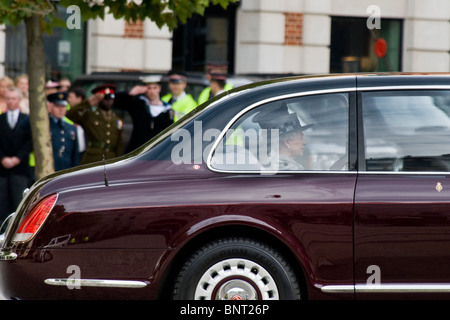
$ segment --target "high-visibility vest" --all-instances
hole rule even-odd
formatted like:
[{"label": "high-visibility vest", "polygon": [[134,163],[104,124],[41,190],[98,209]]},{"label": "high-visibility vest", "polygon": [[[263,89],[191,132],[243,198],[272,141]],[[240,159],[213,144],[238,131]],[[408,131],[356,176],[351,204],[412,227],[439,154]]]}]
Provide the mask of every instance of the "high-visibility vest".
[{"label": "high-visibility vest", "polygon": [[[199,105],[210,99],[211,88],[209,87],[205,87],[207,88],[203,89],[199,96],[198,101],[198,103]],[[230,83],[226,83],[224,90],[227,91],[233,89],[234,86]]]},{"label": "high-visibility vest", "polygon": [[237,146],[244,147],[244,133],[241,127],[239,125],[228,138],[225,143],[225,145],[233,145]]},{"label": "high-visibility vest", "polygon": [[170,101],[172,98],[172,94],[168,93],[160,99],[165,102],[169,103],[172,105],[172,109],[174,112],[174,122],[178,121],[178,120],[191,111],[197,107],[197,104],[193,97],[189,94],[188,94],[183,98],[172,103]]}]

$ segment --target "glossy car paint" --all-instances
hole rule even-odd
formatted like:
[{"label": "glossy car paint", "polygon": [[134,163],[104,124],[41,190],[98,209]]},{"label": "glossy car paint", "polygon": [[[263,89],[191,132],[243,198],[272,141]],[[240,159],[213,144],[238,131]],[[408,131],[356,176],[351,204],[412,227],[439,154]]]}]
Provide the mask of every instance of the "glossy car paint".
[{"label": "glossy car paint", "polygon": [[[356,292],[356,299],[375,299],[384,298],[409,299],[426,298],[433,299],[450,297],[447,286],[450,282],[450,273],[448,267],[450,259],[447,253],[450,246],[448,234],[449,222],[448,172],[424,173],[389,172],[381,173],[365,173],[364,161],[360,160],[358,179],[355,195],[355,285],[365,285],[371,273],[368,268],[376,265],[381,271],[380,278],[382,283],[402,285],[407,285],[404,290],[372,292]],[[367,90],[418,89],[424,88],[447,89],[450,83],[448,75],[442,74],[431,77],[418,75],[414,76],[379,77],[375,76],[358,78],[358,89],[362,92]],[[432,289],[419,290],[423,285],[430,285]],[[435,189],[439,182],[443,187],[442,192]],[[363,145],[360,144],[359,155],[364,155]],[[363,113],[359,105],[359,115]],[[439,289],[441,285],[445,289]]]},{"label": "glossy car paint", "polygon": [[[365,283],[368,276],[366,270],[369,265],[376,265],[382,270],[381,278],[385,283],[427,284],[431,283],[438,284],[448,283],[450,276],[449,266],[450,258],[447,253],[450,244],[449,231],[449,200],[447,192],[438,192],[435,185],[442,180],[445,188],[449,188],[446,175],[400,175],[396,177],[389,175],[359,175],[355,201],[355,233],[356,283]],[[410,293],[398,297],[414,296]],[[360,293],[360,298],[369,295]],[[440,293],[432,298],[444,295]]]},{"label": "glossy car paint", "polygon": [[[311,299],[346,299],[379,297],[375,294],[355,292],[353,285],[365,284],[368,277],[367,268],[374,264],[383,269],[382,280],[388,283],[450,282],[448,271],[448,256],[442,253],[448,251],[446,193],[436,193],[435,186],[439,180],[446,190],[446,175],[376,174],[364,172],[361,159],[364,146],[356,133],[357,115],[356,87],[414,85],[425,82],[421,76],[359,76],[346,75],[272,81],[262,84],[253,84],[216,99],[191,115],[191,122],[183,121],[178,125],[191,132],[196,129],[192,121],[201,121],[203,130],[210,128],[223,128],[242,108],[276,96],[295,95],[312,91],[316,93],[338,90],[352,93],[350,109],[350,153],[351,171],[338,173],[315,172],[270,175],[219,173],[210,170],[204,162],[176,165],[170,159],[171,135],[178,127],[170,128],[142,149],[106,165],[98,164],[51,176],[36,184],[22,205],[11,229],[17,226],[24,210],[45,196],[58,192],[59,196],[55,207],[41,231],[28,243],[11,243],[13,232],[8,233],[2,250],[18,253],[18,258],[13,261],[0,261],[0,283],[3,296],[24,299],[149,299],[166,298],[175,274],[184,258],[193,250],[210,239],[225,236],[251,236],[272,243],[289,259],[302,281],[303,297]],[[138,280],[148,284],[144,289],[84,287],[80,290],[45,284],[46,279],[71,277],[69,266],[79,266],[82,279]],[[450,85],[449,78],[443,76],[434,82],[427,80],[427,84]],[[331,291],[320,290],[324,285],[351,289]]]}]

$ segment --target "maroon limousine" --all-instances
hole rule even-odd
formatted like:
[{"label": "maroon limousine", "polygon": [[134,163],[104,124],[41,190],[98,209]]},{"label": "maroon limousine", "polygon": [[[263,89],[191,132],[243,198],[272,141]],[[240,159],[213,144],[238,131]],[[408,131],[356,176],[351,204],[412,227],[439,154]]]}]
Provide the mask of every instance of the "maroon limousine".
[{"label": "maroon limousine", "polygon": [[39,181],[24,193],[23,201],[3,225],[0,249],[0,294],[9,299],[113,299],[256,300],[406,298],[450,298],[450,74],[355,74],[286,78],[252,84],[229,91],[205,103],[143,146],[124,157],[51,175]]}]

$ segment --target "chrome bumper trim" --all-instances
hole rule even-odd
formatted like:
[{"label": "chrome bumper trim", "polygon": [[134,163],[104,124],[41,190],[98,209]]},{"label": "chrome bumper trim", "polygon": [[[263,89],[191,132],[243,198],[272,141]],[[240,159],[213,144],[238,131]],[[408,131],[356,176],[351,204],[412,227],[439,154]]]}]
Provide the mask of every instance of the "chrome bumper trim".
[{"label": "chrome bumper trim", "polygon": [[16,259],[17,258],[17,254],[16,253],[8,252],[4,252],[0,251],[0,261],[12,261]]},{"label": "chrome bumper trim", "polygon": [[356,288],[352,285],[323,285],[325,286],[320,285],[316,285],[316,287],[320,289],[322,292],[329,293],[354,293],[355,289]]},{"label": "chrome bumper trim", "polygon": [[147,283],[142,281],[115,280],[91,279],[75,279],[55,278],[45,279],[44,283],[51,285],[57,286],[78,287],[76,286],[83,287],[100,287],[123,288],[143,288],[147,286]]},{"label": "chrome bumper trim", "polygon": [[446,293],[450,292],[450,284],[444,283],[446,284],[378,284],[368,285],[364,284],[354,285],[324,285],[326,286],[316,285],[322,292],[331,293]]}]

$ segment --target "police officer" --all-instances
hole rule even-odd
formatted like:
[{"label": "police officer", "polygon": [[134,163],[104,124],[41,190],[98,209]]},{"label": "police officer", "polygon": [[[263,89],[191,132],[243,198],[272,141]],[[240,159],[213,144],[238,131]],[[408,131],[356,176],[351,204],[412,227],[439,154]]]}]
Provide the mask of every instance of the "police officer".
[{"label": "police officer", "polygon": [[112,108],[115,96],[116,85],[106,84],[97,87],[92,90],[93,95],[76,106],[71,106],[71,108],[67,113],[67,117],[74,122],[77,123],[83,127],[88,142],[86,150],[81,161],[81,164],[89,163],[117,157],[123,154],[123,144],[122,139],[123,121],[113,112]]},{"label": "police officer", "polygon": [[55,171],[66,169],[79,165],[79,153],[77,133],[76,127],[64,120],[67,110],[68,105],[66,92],[57,92],[47,96],[49,114],[50,130],[52,141]]},{"label": "police officer", "polygon": [[169,85],[170,93],[169,93],[162,97],[162,101],[172,105],[172,109],[174,113],[174,122],[178,121],[178,120],[191,111],[197,107],[197,103],[191,95],[186,93],[185,91],[187,84],[187,79],[186,74],[182,72],[170,71],[168,76],[169,80]]},{"label": "police officer", "polygon": [[[209,62],[206,67],[207,71],[206,76],[211,85],[203,89],[198,98],[198,105],[199,105],[212,98],[224,90],[227,91],[235,87],[231,83],[227,83],[228,63],[223,63],[217,62],[219,63]],[[218,89],[214,88],[220,85],[221,89],[219,93],[217,93]]]}]

